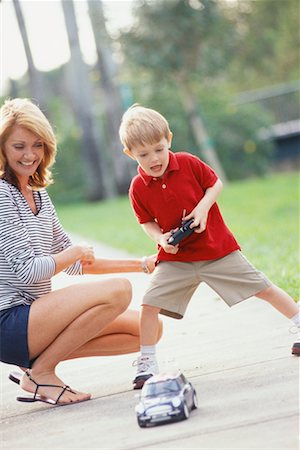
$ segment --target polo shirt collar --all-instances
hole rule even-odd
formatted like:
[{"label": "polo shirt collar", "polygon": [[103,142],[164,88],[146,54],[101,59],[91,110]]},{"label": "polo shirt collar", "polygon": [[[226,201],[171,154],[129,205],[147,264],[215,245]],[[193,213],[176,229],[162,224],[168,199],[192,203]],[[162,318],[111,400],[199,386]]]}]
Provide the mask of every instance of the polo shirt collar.
[{"label": "polo shirt collar", "polygon": [[[175,154],[171,151],[169,151],[169,163],[167,168],[164,174],[163,173],[163,177],[164,179],[169,172],[179,170],[179,165]],[[145,185],[149,185],[150,182],[156,178],[147,174],[146,173],[139,165],[137,169],[137,170]]]}]

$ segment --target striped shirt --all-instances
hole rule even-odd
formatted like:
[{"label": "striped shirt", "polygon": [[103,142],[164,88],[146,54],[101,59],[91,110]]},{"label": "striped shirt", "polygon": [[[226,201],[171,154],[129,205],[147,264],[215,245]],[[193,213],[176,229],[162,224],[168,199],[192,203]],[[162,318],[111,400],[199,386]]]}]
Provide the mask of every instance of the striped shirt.
[{"label": "striped shirt", "polygon": [[[70,239],[64,231],[56,214],[55,209],[45,189],[38,191],[33,191],[34,198],[37,208],[37,214],[33,213],[22,193],[14,186],[0,179],[0,310],[2,310],[23,304],[29,305],[37,298],[51,291],[51,279],[55,272],[55,262],[51,255],[58,253],[72,245]],[[82,274],[82,264],[78,261],[64,271],[71,275]]]}]

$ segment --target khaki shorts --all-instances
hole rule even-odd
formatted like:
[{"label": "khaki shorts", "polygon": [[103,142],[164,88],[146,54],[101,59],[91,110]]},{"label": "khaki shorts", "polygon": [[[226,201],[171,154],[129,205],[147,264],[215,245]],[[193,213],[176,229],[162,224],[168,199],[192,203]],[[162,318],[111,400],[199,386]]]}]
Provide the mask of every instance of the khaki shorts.
[{"label": "khaki shorts", "polygon": [[270,286],[272,284],[264,274],[251,265],[244,255],[240,251],[236,251],[226,256],[216,260],[193,262],[175,262],[163,261],[158,264],[151,279],[149,287],[144,296],[142,304],[160,308],[160,313],[174,318],[181,319],[184,315],[190,299],[201,282],[205,282],[210,287],[226,302],[228,306],[232,306],[254,295]]}]

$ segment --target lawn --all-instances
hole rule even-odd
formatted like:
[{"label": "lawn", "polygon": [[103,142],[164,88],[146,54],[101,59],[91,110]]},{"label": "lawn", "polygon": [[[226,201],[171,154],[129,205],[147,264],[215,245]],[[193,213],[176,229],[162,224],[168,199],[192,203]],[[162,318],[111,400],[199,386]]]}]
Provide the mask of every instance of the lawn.
[{"label": "lawn", "polygon": [[[293,295],[295,299],[299,299],[299,173],[285,173],[275,174],[262,178],[230,183],[223,191],[218,202],[226,222],[240,244],[244,253],[256,267],[263,271],[274,282]],[[82,203],[56,205],[58,214],[65,229],[83,236],[87,239],[95,240],[119,248],[124,249],[135,255],[153,254],[156,250],[155,245],[144,233],[134,217],[127,197],[122,197],[117,199],[94,203]]]}]

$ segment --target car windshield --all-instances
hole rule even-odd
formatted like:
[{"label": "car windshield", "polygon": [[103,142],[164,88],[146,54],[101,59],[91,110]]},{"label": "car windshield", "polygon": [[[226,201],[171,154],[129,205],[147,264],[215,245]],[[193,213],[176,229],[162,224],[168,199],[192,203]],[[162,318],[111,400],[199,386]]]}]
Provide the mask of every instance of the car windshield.
[{"label": "car windshield", "polygon": [[144,386],[143,391],[143,396],[146,397],[152,397],[157,396],[174,393],[177,393],[180,389],[178,382],[175,380],[166,380],[168,381],[163,381],[155,383],[150,383]]}]

